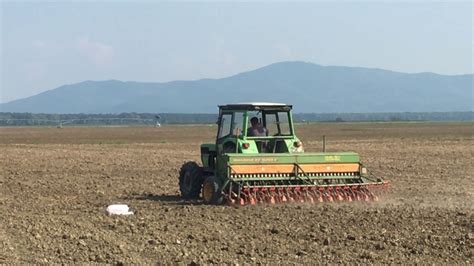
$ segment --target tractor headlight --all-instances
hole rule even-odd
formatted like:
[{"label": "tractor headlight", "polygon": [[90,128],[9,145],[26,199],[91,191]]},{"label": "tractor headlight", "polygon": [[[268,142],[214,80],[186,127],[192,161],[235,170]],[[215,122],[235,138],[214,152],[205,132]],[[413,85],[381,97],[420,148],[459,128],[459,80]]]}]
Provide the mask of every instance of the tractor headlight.
[{"label": "tractor headlight", "polygon": [[367,175],[367,172],[368,174],[367,168],[363,167],[361,167],[361,174],[363,175]]},{"label": "tractor headlight", "polygon": [[294,152],[304,152],[303,146],[302,142],[298,140],[298,141],[293,142],[293,147],[291,147],[291,151]]},{"label": "tractor headlight", "polygon": [[299,141],[295,141],[294,143],[294,147],[299,148],[297,147],[302,147],[302,145],[303,145],[301,141],[297,140]]}]

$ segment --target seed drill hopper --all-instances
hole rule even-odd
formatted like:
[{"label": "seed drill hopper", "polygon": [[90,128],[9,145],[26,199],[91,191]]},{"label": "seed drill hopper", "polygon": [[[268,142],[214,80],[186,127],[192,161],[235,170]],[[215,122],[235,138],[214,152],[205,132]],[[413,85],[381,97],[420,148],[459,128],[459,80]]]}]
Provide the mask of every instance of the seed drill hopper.
[{"label": "seed drill hopper", "polygon": [[[270,103],[245,103],[219,106],[218,132],[215,144],[201,144],[201,167],[195,162],[188,162],[183,165],[180,171],[179,184],[182,198],[198,198],[201,193],[204,203],[213,204],[229,203],[241,205],[263,203],[307,202],[312,203],[330,201],[371,201],[377,199],[388,183],[380,179],[368,175],[366,168],[361,164],[358,154],[353,152],[317,152],[305,153],[302,142],[296,137],[291,113],[292,105]],[[265,134],[255,135],[254,127]]]}]

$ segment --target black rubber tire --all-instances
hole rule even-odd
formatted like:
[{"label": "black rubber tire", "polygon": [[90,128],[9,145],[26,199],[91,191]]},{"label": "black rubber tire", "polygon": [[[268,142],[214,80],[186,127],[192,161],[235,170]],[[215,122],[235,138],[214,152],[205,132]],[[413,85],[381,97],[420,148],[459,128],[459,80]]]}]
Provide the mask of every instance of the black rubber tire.
[{"label": "black rubber tire", "polygon": [[194,199],[199,198],[199,194],[200,194],[204,178],[203,169],[196,162],[190,161],[183,164],[180,170],[179,181],[179,186],[182,197],[186,199]]},{"label": "black rubber tire", "polygon": [[208,176],[204,181],[202,188],[202,196],[204,203],[208,204],[217,205],[222,204],[224,199],[224,198],[221,191],[221,186],[222,186],[221,182],[219,178],[212,176]]}]

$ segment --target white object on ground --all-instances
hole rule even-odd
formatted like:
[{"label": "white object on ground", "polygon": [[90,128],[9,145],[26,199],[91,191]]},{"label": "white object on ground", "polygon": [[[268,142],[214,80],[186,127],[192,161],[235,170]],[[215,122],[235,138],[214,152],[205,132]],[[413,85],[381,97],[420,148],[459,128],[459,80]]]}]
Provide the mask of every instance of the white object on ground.
[{"label": "white object on ground", "polygon": [[133,214],[132,210],[131,212],[129,206],[125,204],[111,204],[113,205],[109,205],[106,210],[107,214],[112,215],[129,215]]}]

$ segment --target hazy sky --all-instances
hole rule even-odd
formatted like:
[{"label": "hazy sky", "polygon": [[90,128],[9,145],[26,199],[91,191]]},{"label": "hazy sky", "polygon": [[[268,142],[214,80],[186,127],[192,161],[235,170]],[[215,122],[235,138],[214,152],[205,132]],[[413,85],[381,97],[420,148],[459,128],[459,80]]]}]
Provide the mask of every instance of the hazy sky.
[{"label": "hazy sky", "polygon": [[167,81],[181,79],[220,78],[281,61],[298,60],[328,65],[358,66],[380,68],[404,72],[434,72],[444,74],[473,73],[473,2],[394,2],[317,2],[295,3],[274,2],[252,3],[199,3],[105,2],[10,2],[1,0],[0,103],[28,96],[63,85],[89,80],[105,80],[110,79],[142,81]]}]

